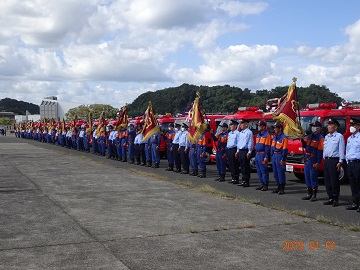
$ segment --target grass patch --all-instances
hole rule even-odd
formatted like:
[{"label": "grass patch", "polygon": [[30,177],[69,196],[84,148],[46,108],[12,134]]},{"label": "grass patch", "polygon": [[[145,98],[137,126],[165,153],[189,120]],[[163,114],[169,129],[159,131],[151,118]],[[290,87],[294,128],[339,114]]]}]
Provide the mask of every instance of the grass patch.
[{"label": "grass patch", "polygon": [[351,226],[346,226],[345,228],[350,231],[356,232],[360,232],[360,226],[358,225],[349,225]]},{"label": "grass patch", "polygon": [[308,217],[308,213],[307,211],[297,210],[291,210],[287,212],[289,212],[289,213],[297,216],[304,217]]},{"label": "grass patch", "polygon": [[321,223],[328,224],[332,224],[331,220],[328,219],[322,215],[318,215],[315,219],[317,221]]},{"label": "grass patch", "polygon": [[189,228],[189,232],[192,233],[197,233],[200,231],[195,228]]},{"label": "grass patch", "polygon": [[212,230],[215,231],[223,231],[231,229],[229,228],[231,227],[219,226],[217,227],[216,227]]}]

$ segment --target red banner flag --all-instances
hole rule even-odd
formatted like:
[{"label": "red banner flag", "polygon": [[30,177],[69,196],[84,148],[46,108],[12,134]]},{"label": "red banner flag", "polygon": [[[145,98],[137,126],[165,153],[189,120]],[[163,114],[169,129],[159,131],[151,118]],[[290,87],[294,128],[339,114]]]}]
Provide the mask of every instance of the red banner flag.
[{"label": "red banner flag", "polygon": [[117,129],[118,131],[124,128],[127,128],[128,122],[127,108],[127,104],[123,107],[122,107],[118,113],[118,123],[116,127],[116,131]]},{"label": "red banner flag", "polygon": [[160,133],[160,130],[156,120],[155,117],[152,106],[151,102],[149,102],[149,104],[144,116],[144,125],[142,131],[143,137],[143,141],[148,140],[153,134]]},{"label": "red banner flag", "polygon": [[206,129],[207,125],[204,120],[204,112],[199,103],[200,95],[199,91],[198,93],[197,91],[195,100],[194,100],[192,108],[189,113],[189,116],[191,120],[190,122],[190,126],[188,134],[188,140],[193,143],[196,143],[199,138]]},{"label": "red banner flag", "polygon": [[289,86],[287,94],[280,98],[279,105],[273,113],[273,119],[281,122],[285,124],[284,130],[284,134],[291,137],[298,137],[304,134],[304,130],[301,126],[299,119],[298,110],[298,103],[296,99],[296,78],[293,78],[293,84]]}]

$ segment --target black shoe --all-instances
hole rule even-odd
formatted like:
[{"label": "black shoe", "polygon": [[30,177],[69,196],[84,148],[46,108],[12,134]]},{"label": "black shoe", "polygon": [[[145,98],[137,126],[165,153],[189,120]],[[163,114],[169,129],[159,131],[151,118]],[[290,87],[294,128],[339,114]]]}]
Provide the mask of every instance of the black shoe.
[{"label": "black shoe", "polygon": [[231,184],[233,184],[236,185],[234,184],[238,185],[240,183],[238,182],[240,181],[236,180]]},{"label": "black shoe", "polygon": [[189,174],[189,171],[181,171],[180,174]]},{"label": "black shoe", "polygon": [[338,201],[336,200],[334,200],[332,206],[335,207],[339,206],[340,205]]},{"label": "black shoe", "polygon": [[155,164],[155,168],[159,168],[159,164]]},{"label": "black shoe", "polygon": [[235,183],[235,180],[233,179],[227,183],[232,184],[233,184],[234,181]]},{"label": "black shoe", "polygon": [[333,199],[329,199],[329,200],[324,202],[323,205],[332,205],[334,201]]},{"label": "black shoe", "polygon": [[146,164],[144,163],[142,163],[141,166],[146,166]]},{"label": "black shoe", "polygon": [[268,185],[264,185],[262,189],[260,190],[263,191],[268,191]]},{"label": "black shoe", "polygon": [[128,163],[133,164],[134,164],[134,161],[131,161]]},{"label": "black shoe", "polygon": [[318,200],[315,194],[310,200],[310,202],[313,202]]},{"label": "black shoe", "polygon": [[221,179],[221,177],[218,178],[213,180],[216,181],[220,181]]},{"label": "black shoe", "polygon": [[360,206],[357,210],[357,212],[359,212],[360,214]]},{"label": "black shoe", "polygon": [[175,169],[174,172],[176,173],[180,173],[182,171],[178,169]]},{"label": "black shoe", "polygon": [[257,187],[256,190],[262,190],[263,186],[264,185],[261,185]]},{"label": "black shoe", "polygon": [[308,194],[300,199],[304,200],[310,200],[312,198],[312,194]]},{"label": "black shoe", "polygon": [[360,207],[358,205],[353,203],[354,204],[346,206],[346,210],[356,210]]},{"label": "black shoe", "polygon": [[246,183],[243,181],[242,182],[238,184],[238,186],[242,186]]},{"label": "black shoe", "polygon": [[250,187],[250,184],[247,182],[246,182],[242,185],[245,189],[245,187]]},{"label": "black shoe", "polygon": [[280,189],[278,193],[278,195],[283,195],[284,194],[284,190]]},{"label": "black shoe", "polygon": [[140,165],[140,162],[135,162],[137,163],[133,163],[136,165]]},{"label": "black shoe", "polygon": [[225,179],[219,179],[221,180],[217,180],[220,182],[225,182]]}]

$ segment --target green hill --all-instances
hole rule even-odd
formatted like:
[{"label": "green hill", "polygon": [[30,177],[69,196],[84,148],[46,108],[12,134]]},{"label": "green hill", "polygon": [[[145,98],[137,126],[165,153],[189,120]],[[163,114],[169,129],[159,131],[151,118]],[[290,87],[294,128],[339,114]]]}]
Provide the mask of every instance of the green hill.
[{"label": "green hill", "polygon": [[0,111],[13,112],[16,114],[25,115],[27,109],[31,114],[39,114],[40,112],[40,107],[37,105],[30,103],[8,98],[5,98],[0,100]]},{"label": "green hill", "polygon": [[[201,96],[200,100],[203,107],[207,114],[214,113],[231,113],[236,112],[238,107],[243,106],[258,106],[265,111],[265,104],[268,99],[282,97],[287,91],[289,86],[277,87],[270,90],[258,90],[254,92],[247,88],[243,89],[237,87],[233,87],[229,85],[217,86],[200,86],[183,84],[177,87],[168,88],[152,92],[143,93],[130,104],[128,106],[128,111],[130,116],[137,116],[143,114],[147,107],[149,101],[151,101],[154,110],[156,114],[173,113],[171,114],[183,113],[189,109],[195,97],[197,91],[199,91]],[[307,103],[336,102],[339,106],[343,99],[336,94],[331,92],[326,86],[320,86],[312,84],[307,87],[298,87],[298,99],[300,103],[300,107],[304,107]]]}]

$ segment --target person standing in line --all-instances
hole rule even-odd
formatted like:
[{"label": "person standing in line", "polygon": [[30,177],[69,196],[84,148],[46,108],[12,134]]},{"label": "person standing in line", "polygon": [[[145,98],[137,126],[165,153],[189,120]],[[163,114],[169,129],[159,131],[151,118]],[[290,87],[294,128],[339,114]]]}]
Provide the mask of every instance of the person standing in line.
[{"label": "person standing in line", "polygon": [[248,128],[249,121],[245,119],[241,119],[240,124],[241,132],[240,130],[237,146],[237,150],[236,157],[239,157],[240,161],[241,170],[242,176],[242,182],[237,186],[249,187],[250,185],[250,178],[251,172],[250,161],[254,143],[252,131]]},{"label": "person standing in line", "polygon": [[179,143],[181,160],[182,168],[181,174],[189,174],[189,144],[187,136],[188,134],[188,129],[189,127],[187,123],[185,121],[182,125],[181,132],[182,130],[181,135],[179,139]]},{"label": "person standing in line", "polygon": [[288,150],[288,139],[283,132],[283,126],[281,122],[277,121],[272,127],[274,128],[275,134],[273,138],[271,150],[272,156],[272,166],[275,180],[277,184],[277,189],[273,190],[273,193],[278,193],[278,195],[283,195],[286,183],[286,178],[285,174],[286,168],[286,162]]},{"label": "person standing in line", "polygon": [[136,159],[135,165],[140,165],[141,159],[141,151],[140,146],[142,139],[142,135],[141,131],[138,131],[136,134],[134,141],[134,145],[135,161]]},{"label": "person standing in line", "polygon": [[134,127],[134,124],[130,123],[128,126],[128,149],[129,163],[132,164],[134,163],[134,155],[135,157],[134,150],[134,142],[136,134]]},{"label": "person standing in line", "polygon": [[174,172],[179,173],[181,172],[181,160],[179,143],[179,139],[182,133],[181,128],[180,130],[181,125],[177,124],[175,124],[175,135],[173,140],[172,145],[174,160],[175,165]]},{"label": "person standing in line", "polygon": [[173,146],[173,142],[175,135],[174,127],[174,123],[170,123],[168,127],[168,130],[165,135],[166,141],[165,139],[166,145],[167,154],[168,164],[167,171],[173,171],[174,169],[174,159]]},{"label": "person standing in line", "polygon": [[258,132],[256,139],[255,150],[256,154],[255,159],[256,169],[258,174],[260,185],[255,190],[268,191],[269,177],[268,164],[270,157],[271,141],[271,137],[269,133],[266,129],[267,125],[265,121],[260,120],[257,124]]},{"label": "person standing in line", "polygon": [[196,150],[197,160],[200,170],[200,174],[197,176],[201,178],[206,178],[206,166],[205,157],[207,153],[206,152],[206,141],[205,132],[203,132],[201,136],[199,138],[196,144]]},{"label": "person standing in line", "polygon": [[360,170],[360,119],[354,117],[350,119],[350,132],[353,134],[348,138],[346,148],[346,154],[347,168],[349,183],[351,188],[352,196],[352,205],[346,206],[346,210],[356,210],[360,213]]},{"label": "person standing in line", "polygon": [[93,126],[92,143],[92,150],[93,150],[92,154],[95,154],[99,153],[98,148],[98,144],[97,127],[98,125],[95,123]]},{"label": "person standing in line", "polygon": [[310,124],[312,133],[305,138],[301,138],[302,146],[305,150],[305,157],[304,161],[305,163],[304,172],[306,185],[308,194],[301,199],[303,200],[309,200],[312,202],[317,201],[318,179],[318,168],[321,163],[323,156],[324,142],[324,138],[321,133],[320,134],[322,125],[319,121],[315,121]]},{"label": "person standing in line", "polygon": [[212,129],[211,132],[212,137],[216,144],[216,161],[217,169],[219,176],[220,177],[214,180],[216,181],[223,182],[225,181],[226,167],[227,160],[226,155],[226,148],[228,137],[228,124],[224,122],[220,125],[221,129],[221,133],[215,136]]},{"label": "person standing in line", "polygon": [[159,148],[160,146],[161,135],[160,133],[156,133],[152,135],[151,135],[149,143],[150,143],[151,158],[153,162],[152,163],[152,168],[159,168],[160,158]]},{"label": "person standing in line", "polygon": [[230,125],[230,131],[228,134],[228,138],[226,148],[226,155],[228,159],[229,168],[231,173],[232,180],[227,183],[234,184],[239,184],[239,168],[240,164],[238,158],[237,156],[236,158],[238,139],[239,141],[239,132],[237,129],[238,123],[239,122],[235,120],[231,120]]},{"label": "person standing in line", "polygon": [[339,206],[340,184],[339,179],[339,173],[341,169],[342,164],[345,157],[344,153],[345,149],[345,144],[343,135],[337,132],[337,128],[340,126],[339,122],[335,119],[329,117],[327,126],[329,134],[325,135],[323,156],[324,160],[324,177],[326,189],[329,199],[322,204],[327,205],[331,205],[335,207]]}]

